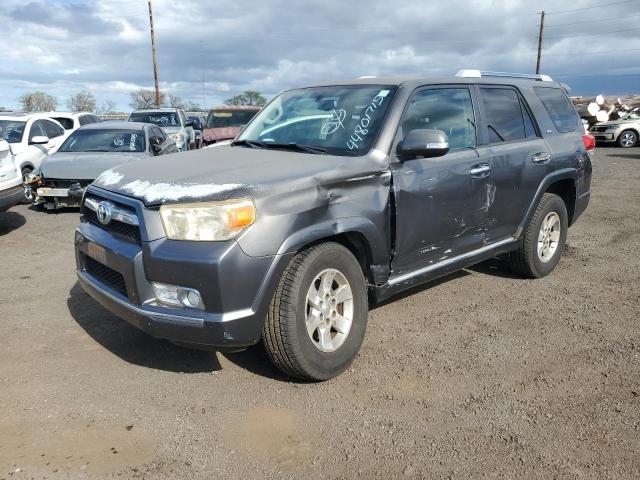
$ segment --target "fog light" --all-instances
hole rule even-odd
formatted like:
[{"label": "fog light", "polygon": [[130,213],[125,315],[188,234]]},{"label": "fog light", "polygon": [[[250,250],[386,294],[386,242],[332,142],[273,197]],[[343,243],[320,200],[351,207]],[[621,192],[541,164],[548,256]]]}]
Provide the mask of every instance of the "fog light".
[{"label": "fog light", "polygon": [[194,289],[155,282],[152,282],[152,285],[157,303],[167,306],[180,308],[181,307],[204,309],[204,305],[200,293]]}]

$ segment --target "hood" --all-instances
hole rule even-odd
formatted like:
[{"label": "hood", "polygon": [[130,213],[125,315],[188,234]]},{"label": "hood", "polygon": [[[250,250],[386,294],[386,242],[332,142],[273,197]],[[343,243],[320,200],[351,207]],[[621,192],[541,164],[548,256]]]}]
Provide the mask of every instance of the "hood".
[{"label": "hood", "polygon": [[240,131],[242,127],[217,127],[215,128],[207,128],[203,130],[203,140],[210,142],[215,142],[223,140],[231,139],[235,138]]},{"label": "hood", "polygon": [[171,202],[223,200],[233,195],[267,196],[275,191],[293,191],[297,189],[329,184],[338,178],[347,179],[381,171],[382,167],[380,162],[368,157],[348,157],[302,153],[278,150],[225,146],[166,155],[120,166],[103,173],[94,183],[97,187],[143,200],[147,205]]},{"label": "hood", "polygon": [[610,125],[629,124],[640,124],[640,120],[625,120],[620,119],[616,120],[612,120],[604,122],[599,122],[594,125],[596,126],[606,126]]},{"label": "hood", "polygon": [[148,153],[142,152],[131,153],[129,152],[57,152],[45,158],[40,168],[40,170],[44,178],[76,180],[76,179],[89,180],[95,179],[104,171],[118,165],[147,157]]},{"label": "hood", "polygon": [[161,127],[164,132],[168,134],[171,133],[177,133],[181,131],[182,129],[182,127],[178,126],[174,127]]}]

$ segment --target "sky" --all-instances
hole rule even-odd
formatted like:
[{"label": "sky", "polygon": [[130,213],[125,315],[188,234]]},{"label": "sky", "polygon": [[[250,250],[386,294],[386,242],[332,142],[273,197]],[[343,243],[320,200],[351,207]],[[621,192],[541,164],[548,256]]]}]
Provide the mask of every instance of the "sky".
[{"label": "sky", "polygon": [[[573,95],[640,93],[640,0],[254,0],[152,0],[160,85],[162,91],[210,108],[247,89],[257,90],[270,98],[285,89],[326,80],[372,75],[448,76],[463,68],[534,73],[541,9],[546,11],[541,71],[571,86]],[[61,109],[70,95],[88,88],[100,103],[108,99],[116,103],[116,110],[129,111],[129,92],[141,88],[154,88],[147,0],[0,0],[3,47],[0,56],[0,107],[19,108],[19,97],[27,91],[42,90],[57,97]]]}]

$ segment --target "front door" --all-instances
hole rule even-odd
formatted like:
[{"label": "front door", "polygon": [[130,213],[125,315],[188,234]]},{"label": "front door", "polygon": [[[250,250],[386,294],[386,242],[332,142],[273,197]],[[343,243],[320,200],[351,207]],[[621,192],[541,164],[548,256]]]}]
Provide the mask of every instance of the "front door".
[{"label": "front door", "polygon": [[416,91],[409,101],[401,122],[398,140],[414,129],[435,129],[444,131],[449,137],[450,152],[441,157],[411,159],[392,164],[395,204],[395,240],[392,274],[404,273],[440,262],[484,246],[488,215],[487,210],[492,200],[493,192],[489,151],[485,148],[477,148],[476,118],[470,89],[465,86],[444,86],[440,87],[429,87]]}]

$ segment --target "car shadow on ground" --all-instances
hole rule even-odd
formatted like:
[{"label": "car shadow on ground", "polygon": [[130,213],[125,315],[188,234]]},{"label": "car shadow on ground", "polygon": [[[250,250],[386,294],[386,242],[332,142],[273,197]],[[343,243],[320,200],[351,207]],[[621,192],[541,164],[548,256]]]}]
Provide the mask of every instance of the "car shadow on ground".
[{"label": "car shadow on ground", "polygon": [[241,368],[257,375],[273,380],[291,383],[305,383],[303,382],[286,376],[274,367],[267,355],[261,343],[251,347],[244,351],[233,353],[220,352],[224,357],[232,363]]},{"label": "car shadow on ground", "polygon": [[640,151],[632,153],[612,153],[608,154],[608,157],[618,158],[631,159],[635,159],[640,160]]},{"label": "car shadow on ground", "polygon": [[167,371],[185,373],[200,373],[222,370],[215,353],[211,352],[183,348],[153,337],[143,332],[106,310],[82,290],[76,282],[69,292],[67,303],[70,314],[78,324],[90,336],[102,346],[126,362],[149,368]]},{"label": "car shadow on ground", "polygon": [[8,211],[4,212],[0,212],[0,236],[5,235],[19,228],[25,224],[26,220],[24,216],[19,213],[12,211]]},{"label": "car shadow on ground", "polygon": [[479,273],[510,279],[516,279],[523,280],[524,277],[512,271],[506,261],[501,258],[492,258],[467,268],[468,270]]}]

